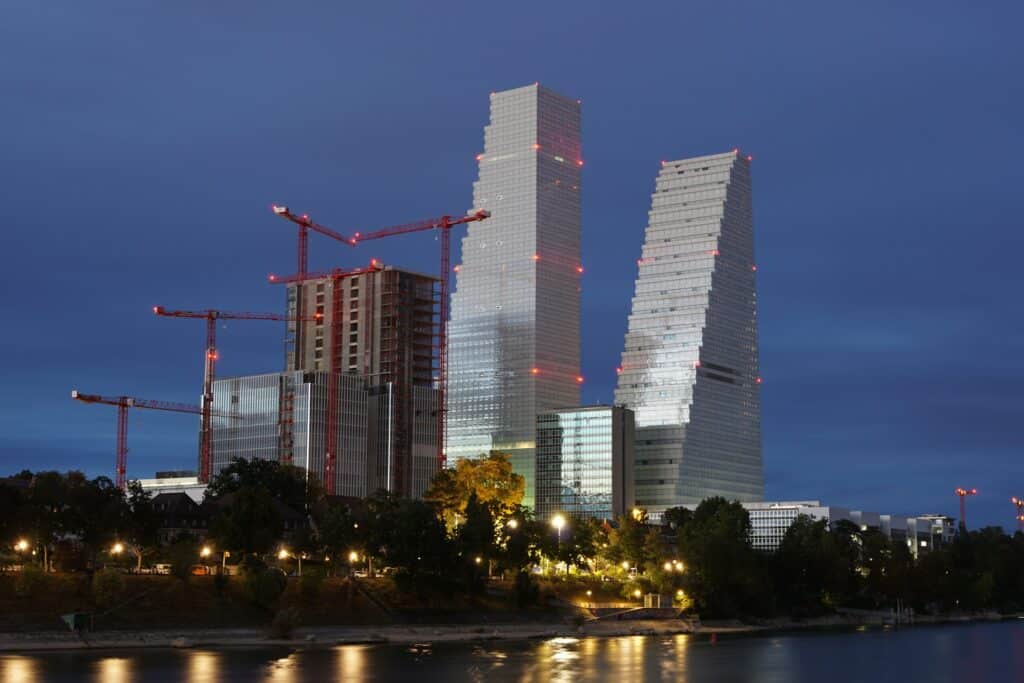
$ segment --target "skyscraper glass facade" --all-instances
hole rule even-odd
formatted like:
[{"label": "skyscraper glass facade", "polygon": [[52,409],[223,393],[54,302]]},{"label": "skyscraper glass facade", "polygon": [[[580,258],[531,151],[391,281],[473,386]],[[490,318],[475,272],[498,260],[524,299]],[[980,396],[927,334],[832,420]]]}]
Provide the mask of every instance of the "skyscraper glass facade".
[{"label": "skyscraper glass facade", "polygon": [[633,464],[634,420],[632,411],[620,407],[602,406],[590,406],[545,412],[537,415],[536,515],[544,521],[558,512],[577,518],[611,519],[625,513],[633,504]]},{"label": "skyscraper glass facade", "polygon": [[462,257],[456,276],[449,330],[449,360],[446,452],[449,462],[498,450],[510,454],[514,469],[527,479],[526,504],[533,505],[535,473],[535,433],[537,412],[579,403],[580,179],[582,163],[580,143],[580,104],[537,85],[491,94],[490,124],[485,127],[484,148],[479,157],[479,177],[474,186],[474,209],[490,210],[490,220],[471,224],[462,243]]},{"label": "skyscraper glass facade", "polygon": [[669,506],[695,503],[715,494],[746,502],[763,499],[758,362],[758,333],[750,169],[750,158],[734,152],[662,163],[649,214],[614,402],[636,411],[636,503],[656,517]]}]

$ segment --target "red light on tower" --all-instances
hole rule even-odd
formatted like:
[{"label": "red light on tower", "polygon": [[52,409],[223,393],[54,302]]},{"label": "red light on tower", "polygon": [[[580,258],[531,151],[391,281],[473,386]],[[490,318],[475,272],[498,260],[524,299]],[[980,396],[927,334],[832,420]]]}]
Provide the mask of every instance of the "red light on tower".
[{"label": "red light on tower", "polygon": [[720,255],[720,251],[717,249],[710,251],[711,255],[716,256],[716,257]]},{"label": "red light on tower", "polygon": [[582,274],[584,271],[584,267],[581,265],[576,268],[577,273]]},{"label": "red light on tower", "polygon": [[582,384],[584,381],[584,377],[582,376],[578,376],[576,377],[576,381],[578,384]]},{"label": "red light on tower", "polygon": [[616,374],[620,374],[623,372],[623,368],[621,366],[616,368]]},{"label": "red light on tower", "polygon": [[540,259],[540,258],[539,254],[535,254],[532,256],[532,260],[535,261],[539,261]]},{"label": "red light on tower", "polygon": [[578,164],[581,168],[584,164],[584,161],[581,159],[577,161]]},{"label": "red light on tower", "polygon": [[762,379],[760,376],[756,378],[756,382],[757,384],[761,384],[763,380]]},{"label": "red light on tower", "polygon": [[758,271],[757,270],[757,266],[756,265],[752,265],[751,267],[751,271],[754,272]]},{"label": "red light on tower", "polygon": [[540,147],[539,143],[534,143],[533,145],[533,149],[535,150],[539,150],[541,146]]},{"label": "red light on tower", "polygon": [[481,153],[482,154],[477,154],[475,158],[477,161],[481,161],[484,157],[485,156]]},{"label": "red light on tower", "polygon": [[530,372],[531,372],[532,375],[538,375],[540,371],[539,372],[539,368],[535,367],[533,367]]},{"label": "red light on tower", "polygon": [[752,155],[748,155],[746,158],[748,162],[752,162],[753,158],[753,156]]},{"label": "red light on tower", "polygon": [[701,362],[699,360],[695,360],[693,366],[694,368],[698,368],[701,366]]},{"label": "red light on tower", "polygon": [[460,268],[460,266],[459,265],[455,265],[453,268],[453,271],[457,273],[459,272]]}]

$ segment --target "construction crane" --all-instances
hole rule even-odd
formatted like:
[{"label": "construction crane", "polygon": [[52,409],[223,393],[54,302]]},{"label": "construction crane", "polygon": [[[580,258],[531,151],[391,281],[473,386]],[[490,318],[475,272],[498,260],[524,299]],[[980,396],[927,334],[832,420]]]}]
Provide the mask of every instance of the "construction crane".
[{"label": "construction crane", "polygon": [[[275,204],[271,206],[272,211],[277,215],[290,221],[298,227],[297,262],[296,282],[301,283],[297,286],[295,316],[301,318],[304,314],[302,308],[303,300],[301,284],[308,272],[308,239],[310,230],[350,246],[355,246],[355,240],[324,226],[318,224],[311,220],[307,214],[298,215],[294,214],[285,206]],[[297,325],[294,337],[289,341],[293,348],[295,369],[299,368],[302,345],[302,327]]]},{"label": "construction crane", "polygon": [[274,213],[286,218],[300,226],[299,255],[300,274],[305,272],[306,257],[303,231],[311,229],[353,246],[361,242],[435,229],[440,230],[440,300],[437,345],[439,365],[437,395],[438,404],[437,415],[438,468],[443,468],[445,464],[444,448],[446,423],[445,400],[447,385],[447,327],[450,281],[450,229],[458,225],[485,220],[491,216],[489,211],[479,210],[471,214],[457,218],[447,215],[411,223],[393,226],[366,233],[354,232],[350,238],[310,220],[307,214],[296,216],[287,207],[274,205]]},{"label": "construction crane", "polygon": [[202,319],[206,320],[206,338],[200,434],[200,453],[199,482],[208,483],[211,473],[212,462],[211,453],[213,384],[215,377],[216,362],[218,358],[216,342],[216,320],[262,320],[291,322],[298,319],[286,315],[273,313],[228,312],[212,309],[196,311],[168,310],[161,306],[156,306],[152,308],[156,315],[165,317]]},{"label": "construction crane", "polygon": [[[327,495],[335,495],[335,465],[338,451],[337,436],[337,426],[339,422],[339,400],[338,381],[340,350],[343,342],[342,329],[340,322],[342,296],[341,283],[345,278],[365,273],[380,271],[384,266],[374,258],[367,267],[347,270],[337,269],[326,271],[283,276],[269,275],[269,281],[273,284],[300,284],[308,280],[331,279],[333,314],[331,318],[330,343],[327,407],[327,425],[325,439],[325,462],[323,483]],[[364,307],[366,311],[372,310],[371,289],[366,287],[367,301]]]},{"label": "construction crane", "polygon": [[117,430],[115,476],[115,482],[118,487],[124,489],[127,483],[126,474],[128,448],[127,443],[127,414],[129,408],[140,408],[192,414],[201,414],[202,410],[199,406],[169,402],[143,399],[127,396],[105,396],[82,393],[76,390],[72,390],[71,397],[76,400],[89,403],[112,405],[117,407]]},{"label": "construction crane", "polygon": [[966,521],[965,500],[967,496],[977,495],[977,490],[974,488],[968,489],[961,487],[955,489],[955,494],[959,497],[960,515],[960,526],[965,531],[967,530]]},{"label": "construction crane", "polygon": [[1016,518],[1018,525],[1018,531],[1024,532],[1024,498],[1012,497],[1011,502],[1016,506]]}]

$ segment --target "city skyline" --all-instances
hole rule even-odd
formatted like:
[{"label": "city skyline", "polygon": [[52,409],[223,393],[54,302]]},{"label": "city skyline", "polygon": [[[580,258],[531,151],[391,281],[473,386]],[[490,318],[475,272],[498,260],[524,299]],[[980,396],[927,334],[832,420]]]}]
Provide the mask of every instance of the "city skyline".
[{"label": "city skyline", "polygon": [[[453,50],[426,53],[410,40],[375,46],[339,8],[315,19],[301,10],[286,27],[270,9],[254,8],[244,20],[215,8],[198,24],[180,7],[149,8],[129,13],[66,4],[58,11],[16,7],[4,35],[9,105],[0,117],[10,134],[0,172],[6,191],[5,252],[12,255],[2,302],[10,329],[33,329],[46,311],[60,310],[61,333],[51,335],[7,334],[1,344],[5,393],[0,406],[0,457],[6,469],[80,467],[93,475],[112,473],[114,411],[72,404],[69,389],[197,403],[201,381],[201,330],[151,320],[152,304],[278,311],[281,292],[264,284],[265,274],[293,270],[294,232],[269,214],[269,203],[286,201],[341,229],[369,228],[468,208],[488,92],[538,81],[584,99],[583,403],[611,402],[650,190],[660,161],[740,147],[755,157],[766,499],[822,499],[834,504],[909,513],[932,511],[956,515],[955,486],[978,487],[968,513],[973,523],[1012,525],[1011,495],[1021,495],[1019,322],[1010,315],[1022,284],[1015,260],[1023,239],[1013,223],[1022,143],[1017,127],[1024,103],[1012,83],[1021,64],[1012,18],[965,7],[802,9],[644,8],[629,20],[591,15],[572,40],[555,40],[550,27],[576,25],[578,9],[550,8],[541,28],[531,12],[505,19],[470,62]],[[194,418],[133,413],[129,473],[186,468],[195,460]],[[221,329],[222,377],[278,370],[283,325]],[[422,272],[436,271],[436,244],[426,235],[387,248],[311,243],[313,267],[362,266],[370,255]],[[426,25],[494,26],[492,11],[476,8],[395,18],[370,8],[359,19],[405,39]],[[683,25],[690,54],[718,54],[718,59],[683,59],[674,51]],[[32,35],[54,41],[29,66],[14,67],[35,51]],[[372,66],[350,72],[336,67],[369,57]],[[326,59],[314,59],[287,39],[294,36]],[[722,26],[731,30],[730,50],[719,51]]]}]

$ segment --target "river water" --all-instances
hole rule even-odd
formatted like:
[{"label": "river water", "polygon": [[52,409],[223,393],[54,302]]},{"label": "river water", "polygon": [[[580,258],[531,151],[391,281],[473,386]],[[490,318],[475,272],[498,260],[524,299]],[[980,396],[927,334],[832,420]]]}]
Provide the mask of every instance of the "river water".
[{"label": "river water", "polygon": [[905,628],[723,637],[712,643],[707,636],[631,636],[611,638],[555,638],[546,640],[406,645],[358,645],[303,649],[272,648],[111,651],[0,655],[0,681],[14,683],[90,681],[106,683],[184,681],[196,683],[218,681],[414,681],[418,683],[445,683],[457,681],[521,682],[602,681],[621,683],[633,681],[814,683],[909,681],[965,683],[1024,681],[1024,621]]}]

